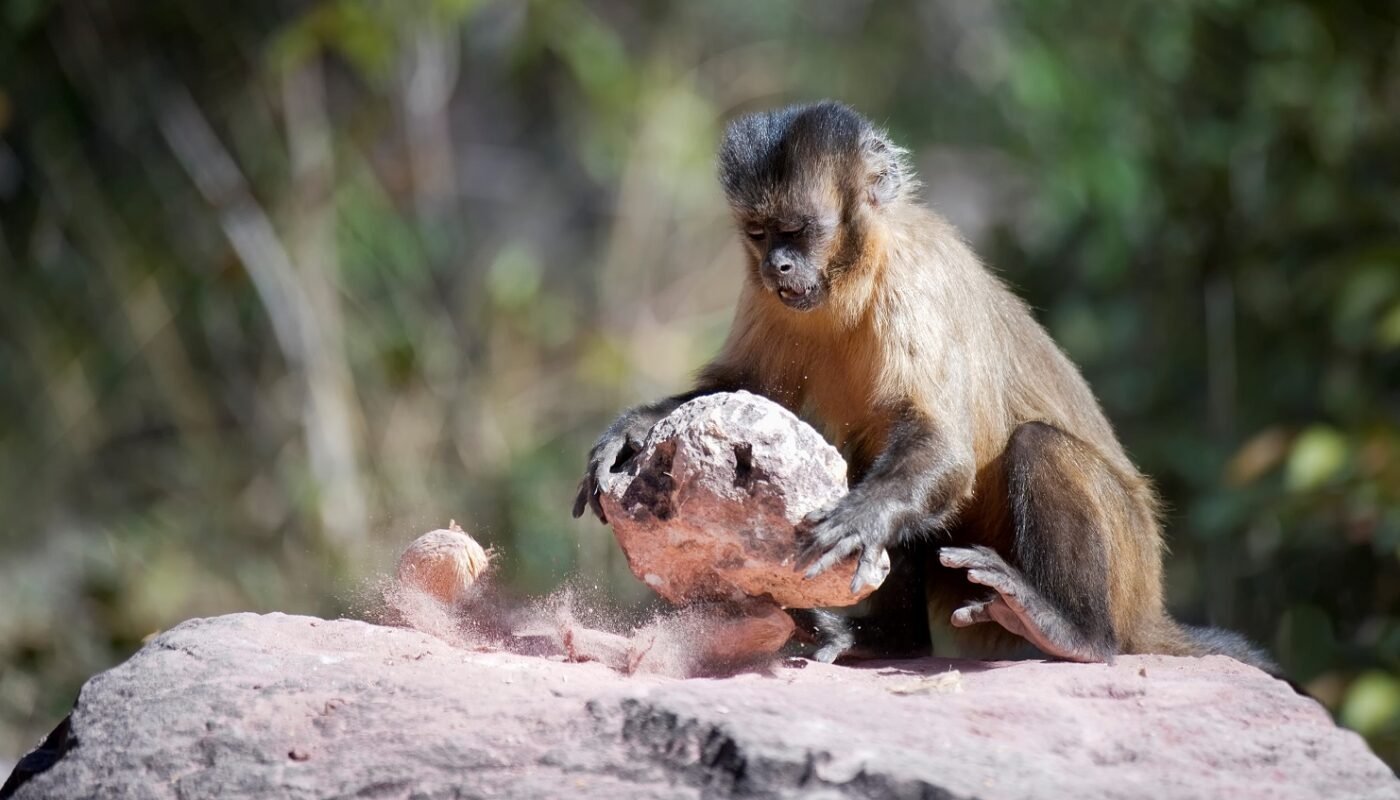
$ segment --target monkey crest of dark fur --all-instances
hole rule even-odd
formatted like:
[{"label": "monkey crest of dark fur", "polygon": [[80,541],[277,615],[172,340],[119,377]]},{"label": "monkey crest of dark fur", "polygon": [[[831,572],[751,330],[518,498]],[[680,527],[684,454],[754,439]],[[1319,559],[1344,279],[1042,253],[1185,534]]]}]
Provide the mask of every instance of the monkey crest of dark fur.
[{"label": "monkey crest of dark fur", "polygon": [[[918,187],[905,150],[893,144],[885,133],[845,105],[828,101],[813,105],[797,106],[739,117],[727,126],[719,151],[719,178],[733,209],[751,213],[774,205],[797,191],[821,189],[821,181],[842,171],[847,165],[858,165],[866,174],[840,177],[871,178],[884,203],[908,199]],[[867,187],[859,183],[845,185],[848,198]]]},{"label": "monkey crest of dark fur", "polygon": [[693,390],[627,411],[603,435],[593,448],[574,508],[576,517],[591,507],[601,517],[597,477],[631,456],[653,423],[693,396],[745,388],[818,422],[847,459],[853,488],[837,506],[810,516],[799,562],[810,576],[849,556],[859,560],[852,590],[871,578],[876,557],[888,547],[894,568],[871,598],[869,613],[839,632],[835,615],[819,615],[809,629],[823,644],[820,657],[832,659],[849,648],[913,655],[930,649],[928,614],[932,608],[975,648],[1027,641],[1053,657],[1083,661],[1111,660],[1117,653],[1225,654],[1275,672],[1269,658],[1236,635],[1179,625],[1166,612],[1163,599],[1163,541],[1155,492],[1123,450],[1087,383],[1021,301],[987,269],[947,222],[919,203],[906,152],[852,108],[824,102],[743,116],[729,124],[719,150],[719,176],[745,247],[747,270],[731,331],[719,355],[701,371]]}]

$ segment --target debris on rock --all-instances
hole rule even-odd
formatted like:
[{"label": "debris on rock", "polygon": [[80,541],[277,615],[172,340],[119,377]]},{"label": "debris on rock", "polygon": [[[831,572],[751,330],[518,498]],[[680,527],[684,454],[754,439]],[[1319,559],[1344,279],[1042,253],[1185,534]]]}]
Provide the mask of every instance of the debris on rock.
[{"label": "debris on rock", "polygon": [[913,681],[894,685],[888,688],[890,692],[897,695],[938,694],[949,693],[957,693],[963,691],[962,674],[957,670],[949,670],[929,677],[921,677]]}]

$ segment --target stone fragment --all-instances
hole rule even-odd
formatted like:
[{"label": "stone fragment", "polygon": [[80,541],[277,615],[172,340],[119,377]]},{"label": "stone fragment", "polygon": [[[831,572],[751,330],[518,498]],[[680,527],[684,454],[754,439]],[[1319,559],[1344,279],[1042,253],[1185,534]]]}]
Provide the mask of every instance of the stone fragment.
[{"label": "stone fragment", "polygon": [[402,585],[420,590],[442,602],[451,605],[465,598],[477,580],[489,567],[489,554],[453,520],[447,528],[430,531],[417,538],[405,550],[398,561],[397,578]]}]

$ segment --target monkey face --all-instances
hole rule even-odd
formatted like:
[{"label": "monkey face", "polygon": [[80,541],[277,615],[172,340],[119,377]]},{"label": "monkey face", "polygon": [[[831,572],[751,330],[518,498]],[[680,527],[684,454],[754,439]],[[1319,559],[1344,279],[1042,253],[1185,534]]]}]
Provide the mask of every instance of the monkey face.
[{"label": "monkey face", "polygon": [[866,263],[864,247],[870,225],[880,223],[887,206],[904,200],[912,183],[903,151],[854,110],[838,103],[824,102],[808,106],[796,106],[738,117],[728,125],[719,150],[719,178],[750,253],[750,277],[790,308],[807,312],[829,303],[834,290],[840,302],[843,276]]},{"label": "monkey face", "polygon": [[816,309],[825,300],[827,291],[820,259],[814,251],[822,238],[819,226],[804,216],[772,220],[750,221],[742,226],[755,265],[758,281],[788,307],[801,311]]}]

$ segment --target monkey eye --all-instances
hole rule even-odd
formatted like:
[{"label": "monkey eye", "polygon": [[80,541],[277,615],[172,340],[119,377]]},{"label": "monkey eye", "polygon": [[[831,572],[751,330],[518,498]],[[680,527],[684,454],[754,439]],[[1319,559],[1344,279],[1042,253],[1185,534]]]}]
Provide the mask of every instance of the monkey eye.
[{"label": "monkey eye", "polygon": [[796,222],[783,224],[779,228],[779,232],[788,235],[794,235],[802,233],[807,227],[807,223],[805,220]]},{"label": "monkey eye", "polygon": [[745,230],[745,234],[751,239],[755,241],[759,241],[763,239],[766,234],[765,230],[760,227],[747,227]]}]

